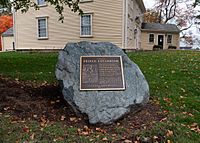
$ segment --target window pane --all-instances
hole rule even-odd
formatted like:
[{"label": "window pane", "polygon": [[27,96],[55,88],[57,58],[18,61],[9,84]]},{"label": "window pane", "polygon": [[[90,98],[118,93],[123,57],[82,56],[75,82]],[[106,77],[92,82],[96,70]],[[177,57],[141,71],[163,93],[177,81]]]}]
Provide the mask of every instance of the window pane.
[{"label": "window pane", "polygon": [[149,34],[149,42],[154,42],[154,34]]},{"label": "window pane", "polygon": [[167,43],[172,43],[172,35],[168,35],[167,38]]},{"label": "window pane", "polygon": [[39,6],[40,5],[44,5],[45,4],[45,0],[37,0]]},{"label": "window pane", "polygon": [[44,19],[40,19],[39,22],[39,28],[45,28],[46,26],[46,20]]},{"label": "window pane", "polygon": [[47,30],[46,19],[38,19],[38,37],[47,37]]},{"label": "window pane", "polygon": [[91,15],[82,15],[81,18],[81,35],[92,35],[91,30]]}]

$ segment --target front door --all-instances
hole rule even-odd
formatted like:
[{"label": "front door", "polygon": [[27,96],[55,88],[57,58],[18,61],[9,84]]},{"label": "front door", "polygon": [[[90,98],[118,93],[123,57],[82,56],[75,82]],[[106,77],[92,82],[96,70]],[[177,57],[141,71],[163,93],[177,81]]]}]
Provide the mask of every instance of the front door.
[{"label": "front door", "polygon": [[163,50],[164,39],[164,35],[158,35],[158,46],[159,44],[162,48]]}]

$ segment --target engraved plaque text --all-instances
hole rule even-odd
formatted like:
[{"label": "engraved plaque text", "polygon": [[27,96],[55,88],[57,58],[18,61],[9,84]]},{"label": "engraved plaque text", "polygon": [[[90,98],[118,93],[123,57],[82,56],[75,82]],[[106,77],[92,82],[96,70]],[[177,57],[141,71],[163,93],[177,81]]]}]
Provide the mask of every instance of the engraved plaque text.
[{"label": "engraved plaque text", "polygon": [[123,71],[122,58],[121,56],[82,56],[80,60],[80,85],[80,90],[124,90],[125,88]]}]

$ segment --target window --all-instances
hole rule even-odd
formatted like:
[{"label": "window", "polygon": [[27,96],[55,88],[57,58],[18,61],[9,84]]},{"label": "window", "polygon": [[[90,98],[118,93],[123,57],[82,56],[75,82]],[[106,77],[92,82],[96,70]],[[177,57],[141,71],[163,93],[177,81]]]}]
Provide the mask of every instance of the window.
[{"label": "window", "polygon": [[45,0],[37,0],[38,7],[39,6],[41,6],[46,5]]},{"label": "window", "polygon": [[80,0],[80,3],[88,2],[92,2],[94,0]]},{"label": "window", "polygon": [[172,43],[172,35],[167,35],[167,43],[170,44]]},{"label": "window", "polygon": [[149,34],[149,43],[154,43],[154,34]]},{"label": "window", "polygon": [[40,39],[44,39],[48,38],[47,25],[47,18],[45,17],[43,18],[38,18],[38,38]]},{"label": "window", "polygon": [[80,35],[83,36],[87,36],[85,37],[90,36],[92,36],[92,14],[85,14],[81,16],[81,22]]}]

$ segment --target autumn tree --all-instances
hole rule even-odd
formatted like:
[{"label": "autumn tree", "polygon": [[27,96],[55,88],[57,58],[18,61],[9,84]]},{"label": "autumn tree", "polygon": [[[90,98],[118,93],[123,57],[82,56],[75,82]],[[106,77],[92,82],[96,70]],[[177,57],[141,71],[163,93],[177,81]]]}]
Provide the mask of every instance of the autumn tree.
[{"label": "autumn tree", "polygon": [[[194,7],[200,6],[200,0],[195,0]],[[199,14],[195,17],[198,19],[200,19],[200,14]]]},{"label": "autumn tree", "polygon": [[13,26],[13,23],[12,16],[6,15],[2,15],[4,16],[0,16],[0,51],[2,49],[1,38],[2,33],[6,31],[8,29]]},{"label": "autumn tree", "polygon": [[[63,13],[66,7],[70,8],[72,12],[79,12],[77,13],[82,14],[82,10],[79,8],[79,4],[80,0],[46,0],[44,1],[50,5],[54,6],[55,10],[60,14],[59,20],[63,20],[64,18]],[[11,6],[16,10],[21,10],[23,12],[27,12],[31,6],[32,7],[35,8],[37,11],[39,8],[36,3],[31,0],[12,0],[12,2],[9,0],[1,0],[0,2],[0,6],[1,5],[5,7],[11,7]]]},{"label": "autumn tree", "polygon": [[144,13],[144,17],[143,15],[144,21],[146,23],[159,23],[159,13],[156,11],[150,10],[152,9],[147,9],[146,13]]},{"label": "autumn tree", "polygon": [[170,20],[175,17],[178,5],[177,0],[157,0],[156,9],[159,14],[159,22],[160,24],[162,20],[164,22],[162,23],[166,23]]},{"label": "autumn tree", "polygon": [[194,9],[194,5],[193,0],[157,0],[157,4],[156,4],[154,9],[159,13],[159,23],[172,23],[170,22],[176,23],[176,24],[182,32],[183,31],[189,29],[193,24],[196,17],[195,17],[197,13],[197,10]]},{"label": "autumn tree", "polygon": [[7,0],[1,0],[0,3],[0,15],[9,14],[11,13],[11,5],[9,5],[9,1]]},{"label": "autumn tree", "polygon": [[200,5],[200,0],[195,0],[194,5],[195,8],[197,5]]}]

